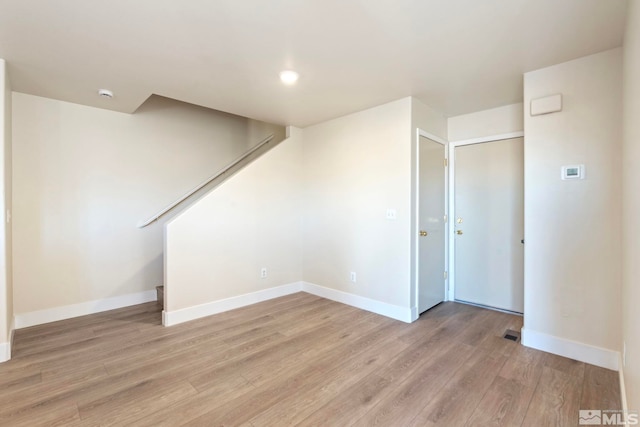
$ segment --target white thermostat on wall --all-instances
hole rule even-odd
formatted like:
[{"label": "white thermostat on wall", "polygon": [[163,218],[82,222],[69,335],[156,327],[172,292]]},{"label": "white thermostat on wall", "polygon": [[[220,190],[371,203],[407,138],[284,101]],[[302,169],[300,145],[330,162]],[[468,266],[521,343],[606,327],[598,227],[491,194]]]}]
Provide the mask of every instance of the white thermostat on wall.
[{"label": "white thermostat on wall", "polygon": [[562,176],[561,174],[563,180],[576,179],[584,179],[585,174],[584,171],[585,168],[584,165],[568,165],[566,166],[562,166]]}]

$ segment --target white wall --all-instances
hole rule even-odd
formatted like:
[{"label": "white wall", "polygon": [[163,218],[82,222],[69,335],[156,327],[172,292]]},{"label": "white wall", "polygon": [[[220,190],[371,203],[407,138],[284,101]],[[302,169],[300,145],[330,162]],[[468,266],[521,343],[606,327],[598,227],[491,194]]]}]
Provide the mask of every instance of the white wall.
[{"label": "white wall", "polygon": [[517,103],[491,109],[448,118],[448,136],[450,142],[460,141],[477,138],[520,132],[524,130],[524,126],[523,103]]},{"label": "white wall", "polygon": [[157,212],[246,150],[249,145],[269,134],[275,128],[242,118],[154,96],[133,115],[123,114],[14,92],[13,99],[14,302],[17,320],[29,317],[31,313],[150,290],[163,282],[163,226],[158,223],[141,230],[135,224]]},{"label": "white wall", "polygon": [[[167,224],[166,229],[166,253],[165,324],[171,324],[219,311],[215,303],[226,299],[298,282],[302,276],[301,196],[303,192],[301,163],[303,147],[299,129],[292,129],[293,135],[238,173]],[[261,279],[260,274],[263,267],[267,268],[267,278]],[[205,304],[212,308],[199,312],[197,306]]]},{"label": "white wall", "polygon": [[637,167],[640,163],[640,95],[640,5],[636,2],[629,2],[628,19],[624,43],[624,62],[623,75],[624,108],[623,129],[624,133],[623,154],[623,215],[622,224],[624,224],[623,241],[623,288],[622,299],[624,307],[623,318],[623,341],[626,345],[626,364],[623,368],[627,394],[628,407],[633,410],[640,408],[640,311],[636,305],[640,300],[640,226],[638,222],[640,215],[640,171]]},{"label": "white wall", "polygon": [[11,357],[10,346],[13,324],[13,294],[12,271],[12,246],[11,225],[6,216],[11,210],[11,116],[12,112],[11,105],[11,90],[6,62],[0,59],[0,153],[0,187],[2,191],[2,198],[0,198],[0,220],[3,224],[0,228],[0,362],[7,360]]},{"label": "white wall", "polygon": [[[418,101],[407,98],[304,129],[257,161],[169,223],[166,236],[166,301],[165,324],[172,324],[296,290],[305,290],[408,321],[413,301],[411,276],[412,160],[413,128],[419,125],[424,129],[446,138],[446,119]],[[394,222],[385,219],[387,208],[397,209],[398,218]],[[259,279],[261,267],[268,267],[268,279]],[[350,282],[350,271],[356,272],[357,283]]]},{"label": "white wall", "polygon": [[[412,173],[413,125],[420,125],[437,133],[446,133],[446,122],[443,118],[440,128],[433,129],[434,113],[420,102],[409,97],[304,129],[304,226],[303,230],[304,252],[304,281],[335,290],[367,298],[409,311],[415,303],[411,277],[412,247],[411,231],[413,222]],[[385,215],[388,208],[397,210],[397,220],[386,220]],[[349,281],[352,270],[357,276],[356,284]]]},{"label": "white wall", "polygon": [[[404,99],[309,127],[304,129],[304,226],[303,230],[304,252],[303,265],[304,281],[409,309],[410,305],[411,155],[411,98]],[[397,219],[393,221],[385,219],[387,208],[397,209]],[[351,271],[357,273],[357,283],[350,282]]]},{"label": "white wall", "polygon": [[[621,282],[621,181],[622,49],[615,49],[525,74],[525,288],[525,310],[523,343],[538,341],[572,346],[568,340],[592,347],[581,347],[580,354],[569,357],[606,357],[612,363],[621,347],[620,314]],[[563,111],[533,118],[529,114],[529,103],[533,99],[558,93],[563,94]],[[586,165],[586,180],[561,181],[561,165],[582,164]]]}]

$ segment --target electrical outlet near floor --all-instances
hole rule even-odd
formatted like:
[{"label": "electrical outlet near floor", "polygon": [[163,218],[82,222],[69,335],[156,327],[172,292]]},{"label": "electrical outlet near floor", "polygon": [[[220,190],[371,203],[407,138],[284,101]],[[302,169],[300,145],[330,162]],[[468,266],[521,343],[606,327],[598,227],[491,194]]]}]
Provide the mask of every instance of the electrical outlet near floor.
[{"label": "electrical outlet near floor", "polygon": [[260,276],[262,279],[267,278],[267,269],[268,268],[264,267],[261,269]]},{"label": "electrical outlet near floor", "polygon": [[354,283],[356,283],[356,273],[354,272],[350,272],[350,281]]}]

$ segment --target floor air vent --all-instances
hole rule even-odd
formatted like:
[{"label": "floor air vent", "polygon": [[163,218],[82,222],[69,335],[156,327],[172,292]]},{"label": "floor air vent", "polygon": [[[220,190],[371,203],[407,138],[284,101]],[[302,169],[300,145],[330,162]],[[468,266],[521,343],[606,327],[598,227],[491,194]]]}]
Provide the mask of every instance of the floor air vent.
[{"label": "floor air vent", "polygon": [[520,333],[512,330],[507,330],[504,335],[503,337],[506,339],[516,342],[519,342],[520,340]]}]

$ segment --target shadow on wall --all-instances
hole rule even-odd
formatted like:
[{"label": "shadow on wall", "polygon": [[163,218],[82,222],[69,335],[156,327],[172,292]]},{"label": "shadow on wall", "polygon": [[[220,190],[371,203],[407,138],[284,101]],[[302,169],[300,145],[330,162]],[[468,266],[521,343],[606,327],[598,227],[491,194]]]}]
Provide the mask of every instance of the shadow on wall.
[{"label": "shadow on wall", "polygon": [[160,112],[166,115],[168,111],[173,120],[187,119],[186,114],[191,121],[196,116],[201,115],[208,125],[226,129],[224,137],[226,144],[236,148],[231,152],[219,155],[214,170],[200,181],[195,182],[172,200],[145,218],[139,218],[138,227],[143,228],[147,221],[200,184],[217,174],[232,163],[239,159],[271,135],[272,139],[262,147],[241,160],[222,175],[213,180],[178,205],[162,216],[158,222],[163,224],[185,210],[236,173],[277,145],[286,138],[286,127],[276,125],[177,101],[156,95],[152,95],[135,113],[143,116],[147,114],[151,116]]},{"label": "shadow on wall", "polygon": [[274,134],[274,140],[281,141],[285,138],[286,127],[252,119],[183,102],[157,95],[152,95],[133,113],[138,117],[142,118],[149,117],[152,121],[159,115],[170,115],[178,123],[182,123],[186,134],[190,133],[193,129],[192,123],[199,118],[213,127],[221,127],[225,129],[226,143],[238,147],[243,147],[247,150],[251,148],[258,142],[270,134]]},{"label": "shadow on wall", "polygon": [[275,140],[283,140],[286,132],[284,127],[233,115],[153,95],[132,115],[18,93],[13,93],[14,175],[14,303],[16,315],[151,290],[163,281],[163,228],[161,222],[140,231],[136,225],[166,207],[245,152],[254,144],[270,134],[276,134]]},{"label": "shadow on wall", "polygon": [[113,295],[126,294],[129,289],[135,288],[136,284],[140,283],[144,283],[154,287],[162,284],[162,274],[158,275],[158,272],[162,272],[164,267],[163,254],[162,247],[152,259],[136,262],[137,271],[131,271],[132,274],[121,283],[120,288]]}]

